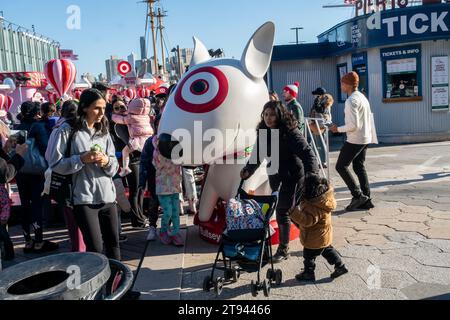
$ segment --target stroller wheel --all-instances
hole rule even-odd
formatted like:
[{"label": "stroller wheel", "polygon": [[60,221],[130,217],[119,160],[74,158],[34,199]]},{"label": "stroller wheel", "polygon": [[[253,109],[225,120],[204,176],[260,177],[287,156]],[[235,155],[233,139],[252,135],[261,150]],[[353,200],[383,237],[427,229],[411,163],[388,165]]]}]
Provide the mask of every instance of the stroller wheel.
[{"label": "stroller wheel", "polygon": [[222,294],[224,284],[224,280],[225,279],[218,277],[214,283],[214,287],[216,295],[219,296]]},{"label": "stroller wheel", "polygon": [[235,280],[234,279],[234,270],[228,269],[226,271],[225,269],[224,275],[225,281]]},{"label": "stroller wheel", "polygon": [[252,281],[251,284],[251,292],[253,297],[257,297],[258,295],[258,285],[254,283],[256,282]]},{"label": "stroller wheel", "polygon": [[275,282],[277,286],[281,285],[282,281],[283,281],[283,277],[282,270],[279,269],[275,271]]},{"label": "stroller wheel", "polygon": [[265,297],[269,297],[270,296],[271,286],[271,282],[269,280],[265,279],[263,282],[263,289],[264,295]]},{"label": "stroller wheel", "polygon": [[210,292],[211,288],[213,287],[212,282],[212,280],[210,276],[209,276],[205,277],[205,278],[203,282],[203,290],[206,292]]},{"label": "stroller wheel", "polygon": [[267,270],[266,279],[270,281],[275,282],[276,278],[275,280],[275,274],[274,270],[270,269]]}]

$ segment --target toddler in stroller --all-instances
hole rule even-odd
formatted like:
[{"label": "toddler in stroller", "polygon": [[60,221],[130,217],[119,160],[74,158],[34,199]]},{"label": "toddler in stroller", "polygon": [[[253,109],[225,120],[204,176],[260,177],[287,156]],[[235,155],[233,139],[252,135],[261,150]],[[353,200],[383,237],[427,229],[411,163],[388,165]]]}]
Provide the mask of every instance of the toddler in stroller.
[{"label": "toddler in stroller", "polygon": [[[265,296],[269,297],[272,284],[280,285],[282,281],[282,271],[274,269],[271,239],[273,233],[273,229],[271,229],[270,222],[278,203],[278,191],[270,196],[253,196],[249,195],[242,189],[243,181],[242,181],[236,198],[229,201],[227,208],[227,227],[225,231],[222,235],[220,246],[210,275],[205,278],[203,284],[203,290],[209,292],[213,287],[217,296],[221,295],[223,288],[226,283],[233,283],[239,280],[241,272],[253,273],[257,272],[257,281],[252,281],[251,286],[252,295],[256,297],[260,291],[263,291]],[[261,271],[268,264],[270,264],[265,280],[261,281]],[[217,270],[224,271],[224,277],[214,277]],[[218,265],[223,263],[223,267]]]}]

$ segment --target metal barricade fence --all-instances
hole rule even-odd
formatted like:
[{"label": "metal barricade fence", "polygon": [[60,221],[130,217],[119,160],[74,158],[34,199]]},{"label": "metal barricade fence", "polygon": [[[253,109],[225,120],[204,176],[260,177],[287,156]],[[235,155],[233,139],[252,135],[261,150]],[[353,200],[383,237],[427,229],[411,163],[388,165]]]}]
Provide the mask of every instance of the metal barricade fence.
[{"label": "metal barricade fence", "polygon": [[[329,128],[325,124],[325,119],[319,118],[305,118],[305,129],[304,135],[307,140],[310,144],[312,148],[314,153],[319,161],[318,160],[320,170],[324,177],[330,180],[330,159],[329,152],[330,148],[329,137]],[[326,132],[319,134],[315,135],[310,128],[311,123],[315,124],[319,130],[324,128]],[[325,163],[327,164],[327,168],[324,168],[323,164],[318,147],[322,147],[324,151],[325,155]],[[319,146],[316,143],[315,136],[320,136]]]}]

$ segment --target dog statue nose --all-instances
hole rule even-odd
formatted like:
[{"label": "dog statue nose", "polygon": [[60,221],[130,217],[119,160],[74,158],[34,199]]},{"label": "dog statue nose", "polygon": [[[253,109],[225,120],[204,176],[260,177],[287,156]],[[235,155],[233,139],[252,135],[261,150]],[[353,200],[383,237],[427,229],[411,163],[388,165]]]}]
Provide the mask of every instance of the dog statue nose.
[{"label": "dog statue nose", "polygon": [[159,141],[158,148],[161,154],[166,158],[172,160],[177,160],[173,158],[176,157],[182,157],[182,151],[181,148],[179,154],[175,155],[173,153],[175,148],[179,145],[179,141],[175,140],[171,135],[167,134],[161,134],[159,137]]}]

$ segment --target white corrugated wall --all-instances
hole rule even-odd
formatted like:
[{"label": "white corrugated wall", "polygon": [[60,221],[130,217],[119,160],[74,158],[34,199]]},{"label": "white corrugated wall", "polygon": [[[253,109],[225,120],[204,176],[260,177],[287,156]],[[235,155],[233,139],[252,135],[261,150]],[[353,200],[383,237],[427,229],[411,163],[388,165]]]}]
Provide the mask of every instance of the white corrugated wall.
[{"label": "white corrugated wall", "polygon": [[[450,112],[432,112],[431,105],[431,57],[438,55],[450,55],[450,41],[440,40],[438,41],[428,41],[422,43],[422,89],[423,101],[394,103],[383,103],[382,65],[380,55],[380,48],[367,49],[368,57],[369,98],[374,114],[380,141],[395,142],[403,142],[426,141],[419,136],[428,137],[433,136],[450,137]],[[342,56],[323,59],[316,59],[285,61],[276,61],[272,63],[271,74],[273,87],[280,95],[285,84],[297,81],[301,84],[300,88],[299,101],[302,105],[307,115],[313,102],[312,90],[322,85],[337,99],[338,82],[337,77],[337,64],[347,63],[349,72],[351,69],[351,54]],[[336,102],[333,108],[333,121],[340,125],[344,123],[344,105]],[[415,138],[408,138],[408,136],[418,136]]]}]

